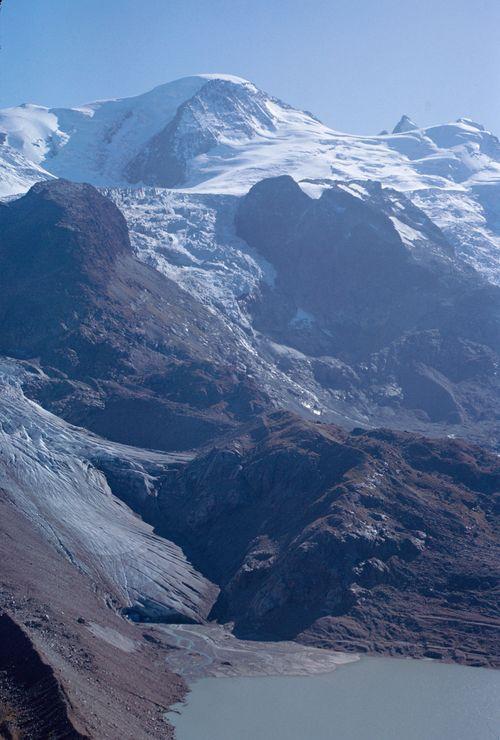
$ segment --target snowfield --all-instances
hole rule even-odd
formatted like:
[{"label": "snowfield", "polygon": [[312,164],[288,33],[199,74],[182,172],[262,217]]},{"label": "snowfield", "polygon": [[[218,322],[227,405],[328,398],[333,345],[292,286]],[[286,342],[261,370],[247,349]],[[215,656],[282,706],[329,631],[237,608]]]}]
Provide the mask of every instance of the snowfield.
[{"label": "snowfield", "polygon": [[[457,250],[458,257],[484,274],[489,280],[499,283],[500,214],[497,203],[500,190],[500,143],[494,135],[468,119],[421,129],[405,116],[395,129],[399,133],[374,136],[356,136],[333,131],[308,113],[294,109],[257,89],[252,83],[229,75],[197,75],[168,83],[136,97],[93,102],[73,109],[49,108],[28,104],[0,111],[0,196],[7,197],[25,192],[36,180],[56,176],[113,188],[138,188],[138,201],[144,185],[158,186],[174,167],[179,181],[174,188],[196,207],[198,194],[221,196],[220,205],[225,209],[229,196],[241,196],[262,178],[284,174],[292,175],[312,195],[317,197],[330,181],[378,181],[405,194],[443,230]],[[159,226],[169,223],[168,208],[159,216],[169,188],[162,187],[163,193],[149,191],[155,215],[150,219],[148,250],[151,256],[156,239],[160,256],[173,230]],[[223,268],[220,259],[213,273],[213,292],[221,292],[218,274]],[[172,241],[178,257],[184,246],[182,233]],[[232,253],[225,251],[225,237],[220,246],[222,262],[231,261]],[[171,270],[186,284],[182,269],[175,269],[175,259]]]}]

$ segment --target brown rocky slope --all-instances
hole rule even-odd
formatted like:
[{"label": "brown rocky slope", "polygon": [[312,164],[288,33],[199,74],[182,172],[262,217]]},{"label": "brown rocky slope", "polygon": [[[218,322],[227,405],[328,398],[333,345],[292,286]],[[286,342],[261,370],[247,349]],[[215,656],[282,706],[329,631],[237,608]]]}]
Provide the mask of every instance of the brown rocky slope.
[{"label": "brown rocky slope", "polygon": [[238,635],[271,639],[290,638],[342,649],[437,657],[483,665],[498,663],[498,511],[500,495],[500,464],[499,457],[458,440],[435,440],[387,430],[345,432],[339,428],[305,421],[286,412],[277,412],[249,423],[243,430],[178,471],[168,473],[149,512],[161,533],[179,543],[198,568],[223,589],[212,615],[223,621],[234,621]]}]

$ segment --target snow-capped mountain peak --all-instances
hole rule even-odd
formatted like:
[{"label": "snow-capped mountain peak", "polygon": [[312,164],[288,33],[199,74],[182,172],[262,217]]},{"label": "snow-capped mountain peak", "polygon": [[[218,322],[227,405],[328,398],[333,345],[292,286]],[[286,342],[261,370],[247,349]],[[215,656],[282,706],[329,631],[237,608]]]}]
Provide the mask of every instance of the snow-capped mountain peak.
[{"label": "snow-capped mountain peak", "polygon": [[36,105],[26,104],[0,111],[0,131],[2,143],[20,152],[29,160],[58,176],[76,180],[86,180],[96,184],[126,184],[139,174],[145,182],[172,183],[175,176],[159,177],[144,171],[149,151],[154,152],[164,141],[173,146],[177,157],[197,155],[215,146],[267,134],[273,130],[276,111],[282,106],[243,78],[220,74],[204,74],[184,78],[159,86],[144,94],[130,98],[101,100],[73,108],[48,108]]},{"label": "snow-capped mountain peak", "polygon": [[234,84],[240,84],[246,86],[251,86],[255,88],[255,85],[248,80],[239,76],[230,74],[222,73],[200,73],[195,76],[207,80],[219,80],[233,83]]},{"label": "snow-capped mountain peak", "polygon": [[162,130],[146,143],[144,147],[125,169],[125,175],[128,181],[163,186],[172,187],[184,184],[189,177],[190,161],[218,146],[229,146],[250,140],[255,136],[268,136],[275,131],[278,118],[269,105],[270,99],[250,82],[216,77],[210,77],[197,93],[179,107],[175,116]]},{"label": "snow-capped mountain peak", "polygon": [[394,128],[392,132],[394,134],[406,133],[406,132],[418,129],[419,127],[409,116],[405,114],[401,118]]},{"label": "snow-capped mountain peak", "polygon": [[467,117],[461,117],[457,119],[457,124],[462,124],[469,127],[474,128],[480,131],[485,131],[485,127],[482,124],[478,123]]},{"label": "snow-capped mountain peak", "polygon": [[224,74],[199,74],[164,84],[136,97],[98,101],[73,108],[50,108],[28,104],[0,111],[0,139],[1,197],[21,193],[38,180],[55,176],[107,187],[140,188],[144,186],[181,189],[185,194],[230,195],[241,196],[262,179],[286,174],[292,176],[311,195],[317,197],[335,181],[377,181],[406,195],[445,231],[466,259],[490,275],[498,272],[498,250],[500,246],[498,196],[500,189],[500,144],[496,136],[468,118],[420,129],[408,116],[403,116],[391,135],[357,136],[334,131],[306,112],[292,108],[241,77]]},{"label": "snow-capped mountain peak", "polygon": [[253,86],[243,79],[224,75],[197,75],[161,85],[144,94],[129,98],[100,100],[72,108],[47,108],[39,105],[25,104],[0,111],[0,136],[3,132],[3,143],[19,151],[29,160],[58,176],[104,184],[124,182],[123,169],[142,149],[151,138],[162,130],[175,116],[180,106],[195,95],[204,86],[218,81],[248,89]]},{"label": "snow-capped mountain peak", "polygon": [[14,150],[43,170],[33,174],[33,180],[11,177],[3,193],[20,192],[41,176],[56,176],[108,186],[146,185],[180,188],[197,192],[243,194],[261,178],[289,173],[296,179],[376,179],[405,192],[437,187],[447,189],[470,179],[485,181],[500,180],[500,145],[494,136],[469,119],[422,129],[405,114],[391,135],[354,136],[333,131],[308,113],[293,108],[267,94],[245,79],[227,74],[200,74],[164,84],[136,97],[98,101],[73,108],[46,108],[29,104],[0,111],[0,151]]}]

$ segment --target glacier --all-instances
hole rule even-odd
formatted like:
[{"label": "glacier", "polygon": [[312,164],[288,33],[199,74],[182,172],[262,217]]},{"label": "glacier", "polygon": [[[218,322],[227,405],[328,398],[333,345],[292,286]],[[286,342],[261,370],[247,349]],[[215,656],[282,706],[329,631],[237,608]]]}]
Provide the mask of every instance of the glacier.
[{"label": "glacier", "polygon": [[[155,186],[164,173],[149,171],[158,154],[166,157],[165,166],[175,164],[181,174],[174,190],[192,198],[202,194],[225,197],[244,195],[253,184],[267,177],[289,174],[302,184],[309,194],[317,196],[333,181],[378,181],[405,194],[443,230],[457,250],[458,257],[496,284],[499,280],[500,217],[497,204],[500,191],[500,143],[495,135],[469,119],[422,128],[405,117],[396,127],[396,133],[362,137],[334,131],[307,112],[297,110],[256,88],[251,82],[229,75],[196,75],[167,83],[136,97],[94,102],[68,109],[25,104],[0,111],[0,198],[24,193],[36,180],[57,176],[110,188],[140,189],[149,185]],[[160,235],[159,246],[167,238]]]},{"label": "glacier", "polygon": [[23,394],[22,383],[33,369],[27,369],[16,361],[0,358],[0,495],[29,521],[60,554],[108,595],[109,605],[138,620],[203,622],[217,594],[217,588],[194,569],[178,546],[154,534],[151,526],[145,523],[122,501],[110,489],[102,469],[127,468],[130,476],[141,477],[146,488],[153,480],[151,468],[164,471],[172,464],[186,462],[190,456],[142,450],[110,442],[69,424],[40,407]]}]

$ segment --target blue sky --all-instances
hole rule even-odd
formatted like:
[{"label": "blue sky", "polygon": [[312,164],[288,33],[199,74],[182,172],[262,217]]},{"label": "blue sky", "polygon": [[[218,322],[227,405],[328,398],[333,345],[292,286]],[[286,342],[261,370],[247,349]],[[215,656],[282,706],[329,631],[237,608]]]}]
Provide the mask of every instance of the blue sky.
[{"label": "blue sky", "polygon": [[404,111],[422,125],[468,116],[500,134],[500,0],[300,0],[63,0],[4,0],[0,18],[0,107],[26,102],[65,106],[102,98],[134,95],[175,78],[199,72],[226,72],[249,78],[259,86],[295,106],[310,110],[336,129],[361,133],[377,133],[380,129],[392,127]]}]

